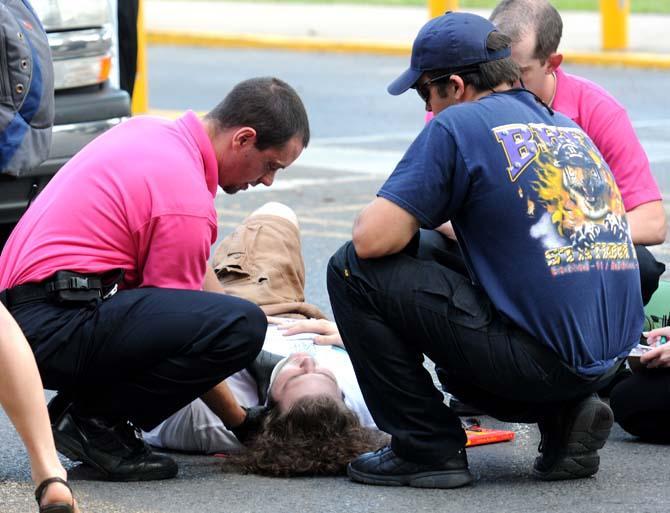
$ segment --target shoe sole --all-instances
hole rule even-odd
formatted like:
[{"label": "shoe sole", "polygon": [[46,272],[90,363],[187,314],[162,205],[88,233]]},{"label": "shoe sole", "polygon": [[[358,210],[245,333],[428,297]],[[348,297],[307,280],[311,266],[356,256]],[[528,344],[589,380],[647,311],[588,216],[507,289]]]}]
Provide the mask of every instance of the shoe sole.
[{"label": "shoe sole", "polygon": [[566,443],[565,456],[557,462],[551,470],[544,472],[533,467],[533,475],[542,480],[548,481],[572,479],[590,477],[598,472],[600,459],[597,450],[603,448],[609,436],[614,420],[612,410],[599,400],[588,399],[589,403],[581,408],[574,421]]},{"label": "shoe sole", "polygon": [[57,450],[73,462],[82,462],[92,467],[104,475],[104,479],[108,481],[125,482],[152,481],[174,478],[178,472],[178,468],[175,463],[174,468],[164,469],[138,474],[116,474],[108,471],[88,456],[82,446],[69,437],[63,435],[54,429],[53,434]]},{"label": "shoe sole", "polygon": [[349,464],[347,467],[347,474],[353,481],[366,484],[386,486],[407,486],[421,488],[431,488],[448,489],[457,488],[468,485],[473,482],[473,475],[468,471],[443,471],[427,472],[405,475],[383,476],[361,472],[356,470]]}]

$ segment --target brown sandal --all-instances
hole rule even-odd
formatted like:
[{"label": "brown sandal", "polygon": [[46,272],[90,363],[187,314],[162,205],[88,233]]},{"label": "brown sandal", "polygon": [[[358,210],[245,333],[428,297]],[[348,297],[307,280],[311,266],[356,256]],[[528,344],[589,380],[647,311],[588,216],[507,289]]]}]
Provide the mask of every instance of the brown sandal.
[{"label": "brown sandal", "polygon": [[59,483],[65,486],[72,492],[71,488],[67,481],[59,477],[51,477],[53,478],[48,478],[41,482],[35,491],[35,497],[39,507],[39,513],[74,513],[75,510],[74,505],[74,495],[72,494],[73,498],[71,504],[60,502],[42,506],[40,504],[42,497],[48,486],[54,483]]}]

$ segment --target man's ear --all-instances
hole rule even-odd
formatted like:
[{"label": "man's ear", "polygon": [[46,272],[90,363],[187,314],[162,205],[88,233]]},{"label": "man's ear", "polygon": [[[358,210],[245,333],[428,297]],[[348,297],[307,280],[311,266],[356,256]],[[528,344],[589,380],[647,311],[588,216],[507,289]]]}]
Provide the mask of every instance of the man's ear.
[{"label": "man's ear", "polygon": [[248,127],[241,127],[234,132],[232,138],[232,146],[239,148],[245,148],[255,144],[256,140],[256,132],[254,128]]},{"label": "man's ear", "polygon": [[465,85],[463,79],[458,75],[451,75],[449,79],[449,85],[455,88],[454,95],[455,93],[455,99],[460,101],[465,94]]},{"label": "man's ear", "polygon": [[555,71],[561,64],[564,56],[560,53],[552,53],[547,60],[547,72],[550,73]]}]

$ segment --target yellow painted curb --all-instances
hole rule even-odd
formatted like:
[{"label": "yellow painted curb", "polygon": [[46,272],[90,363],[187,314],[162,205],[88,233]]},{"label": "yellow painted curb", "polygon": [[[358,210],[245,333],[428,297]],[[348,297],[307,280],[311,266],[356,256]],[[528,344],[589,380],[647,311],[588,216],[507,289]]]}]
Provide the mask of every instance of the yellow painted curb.
[{"label": "yellow painted curb", "polygon": [[[411,53],[411,44],[358,40],[340,40],[320,38],[255,35],[243,34],[194,33],[156,30],[151,30],[146,33],[148,43],[154,45],[165,45],[278,49],[313,52],[364,53],[405,56]],[[563,53],[565,63],[607,66],[618,66],[648,69],[670,69],[670,54],[622,52],[585,52],[567,51]]]},{"label": "yellow painted curb", "polygon": [[565,62],[572,64],[597,65],[604,66],[617,66],[647,69],[670,69],[670,54],[664,54],[627,52],[577,52],[567,51],[563,53]]},{"label": "yellow painted curb", "polygon": [[389,42],[381,42],[358,40],[339,40],[320,38],[275,36],[236,34],[215,34],[162,31],[153,30],[147,32],[147,43],[155,45],[202,46],[211,47],[230,47],[280,49],[311,52],[369,53],[378,54],[408,56],[411,51],[411,45]]}]

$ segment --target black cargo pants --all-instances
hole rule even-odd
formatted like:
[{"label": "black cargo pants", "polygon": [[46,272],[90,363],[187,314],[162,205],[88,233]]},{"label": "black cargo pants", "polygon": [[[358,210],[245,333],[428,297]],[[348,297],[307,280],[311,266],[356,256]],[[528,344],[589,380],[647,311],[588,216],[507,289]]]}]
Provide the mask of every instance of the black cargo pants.
[{"label": "black cargo pants", "polygon": [[540,422],[561,411],[566,402],[576,401],[607,385],[615,368],[603,376],[591,379],[579,376],[548,349],[497,313],[487,296],[464,275],[436,262],[417,258],[408,251],[380,259],[363,260],[357,257],[353,245],[349,241],[330,260],[327,273],[328,289],[336,321],[354,368],[366,402],[378,427],[392,435],[392,448],[401,457],[410,461],[429,463],[446,460],[465,445],[466,438],[459,419],[444,403],[442,393],[437,390],[429,373],[423,366],[424,354],[446,371],[449,391],[461,399],[477,406],[501,420],[521,422]]},{"label": "black cargo pants", "polygon": [[144,430],[150,430],[163,420],[232,374],[246,367],[261,350],[267,324],[265,315],[257,306],[247,301],[227,295],[196,291],[153,288],[120,291],[109,299],[84,305],[63,306],[43,301],[37,301],[10,307],[11,312],[23,330],[34,352],[45,387],[59,391],[72,398],[79,414],[102,417],[111,421],[130,420]]}]

